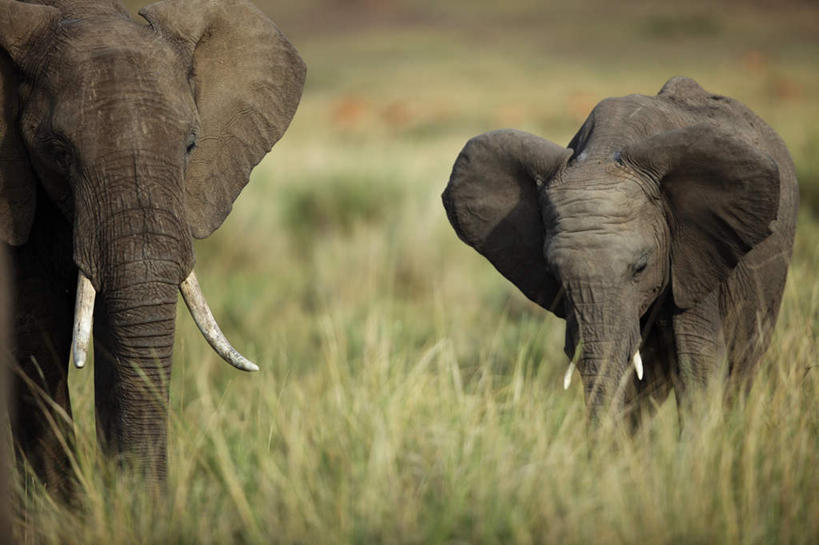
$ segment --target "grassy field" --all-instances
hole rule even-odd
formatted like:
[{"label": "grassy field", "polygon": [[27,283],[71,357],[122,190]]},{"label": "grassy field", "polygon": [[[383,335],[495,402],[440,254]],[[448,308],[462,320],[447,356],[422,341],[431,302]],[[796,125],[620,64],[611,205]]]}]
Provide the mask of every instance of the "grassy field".
[{"label": "grassy field", "polygon": [[[819,9],[808,3],[686,3],[682,9],[655,2],[556,4],[523,1],[415,2],[307,0],[263,5],[300,50],[310,69],[304,97],[290,131],[258,169],[222,229],[196,246],[198,276],[218,319],[235,346],[262,366],[260,374],[241,375],[214,356],[180,305],[171,399],[170,475],[166,499],[146,496],[99,460],[94,439],[92,370],[72,371],[71,382],[79,444],[76,469],[83,484],[82,509],[59,507],[35,487],[19,491],[25,509],[17,513],[20,543],[472,544],[477,543],[819,543],[819,295],[819,105]],[[779,326],[751,393],[727,409],[706,394],[688,432],[681,436],[673,396],[634,438],[624,439],[612,431],[589,443],[580,381],[564,393],[563,323],[527,301],[477,254],[457,240],[438,198],[458,152],[469,137],[492,128],[517,127],[566,144],[599,99],[635,92],[654,95],[670,76],[694,76],[706,89],[743,100],[783,136],[796,162],[804,195],[797,240]]]}]

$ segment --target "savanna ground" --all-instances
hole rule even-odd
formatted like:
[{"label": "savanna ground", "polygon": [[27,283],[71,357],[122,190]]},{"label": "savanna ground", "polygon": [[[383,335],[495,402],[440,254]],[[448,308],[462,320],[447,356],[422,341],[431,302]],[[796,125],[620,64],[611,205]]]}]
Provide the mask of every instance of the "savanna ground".
[{"label": "savanna ground", "polygon": [[[301,51],[310,71],[304,97],[290,131],[257,170],[224,226],[211,239],[197,243],[198,275],[218,319],[235,345],[263,367],[257,375],[238,374],[210,351],[181,304],[171,392],[170,471],[167,499],[155,499],[111,471],[98,457],[94,438],[92,370],[72,371],[82,508],[60,508],[32,484],[24,491],[17,529],[21,543],[303,543],[819,543],[819,286],[816,281],[819,264],[819,8],[808,3],[594,2],[590,3],[397,1],[339,2],[305,1],[262,4]],[[669,76],[694,76],[706,89],[743,100],[785,138],[799,171],[803,202],[793,262],[777,332],[750,394],[728,408],[706,395],[689,431],[681,436],[673,396],[633,439],[605,432],[592,447],[587,435],[579,379],[564,393],[563,323],[532,304],[453,234],[438,199],[457,153],[469,137],[492,128],[517,127],[565,144],[600,98],[631,93],[655,94]]]}]

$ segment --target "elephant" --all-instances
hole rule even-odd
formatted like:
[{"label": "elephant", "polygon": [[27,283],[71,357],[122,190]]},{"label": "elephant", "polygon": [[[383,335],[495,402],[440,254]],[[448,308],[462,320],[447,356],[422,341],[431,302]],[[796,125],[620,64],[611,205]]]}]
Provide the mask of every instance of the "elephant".
[{"label": "elephant", "polygon": [[595,430],[604,418],[635,426],[673,391],[680,409],[692,404],[693,394],[716,384],[729,398],[750,384],[752,373],[770,343],[781,302],[794,240],[798,203],[798,188],[793,162],[781,138],[746,106],[731,98],[709,93],[691,78],[677,77],[668,80],[656,96],[632,95],[606,99],[597,104],[566,148],[534,135],[510,129],[489,132],[470,139],[455,162],[442,199],[449,220],[459,238],[482,255],[529,299],[566,321],[564,352],[569,359],[563,387],[568,388],[575,369],[581,377],[588,420]]},{"label": "elephant", "polygon": [[166,481],[169,384],[174,341],[177,292],[181,294],[198,326],[215,351],[230,364],[248,372],[259,368],[232,348],[215,321],[194,274],[193,238],[206,238],[223,223],[254,167],[285,133],[300,101],[307,70],[299,54],[275,24],[248,0],[162,0],[139,11],[146,24],[131,17],[119,0],[38,0],[34,3],[0,0],[0,239],[9,248],[14,295],[13,332],[19,379],[15,381],[12,430],[19,452],[48,489],[62,491],[71,487],[69,457],[74,440],[67,377],[70,355],[77,367],[83,367],[93,341],[95,413],[98,443],[104,454],[158,484]]}]

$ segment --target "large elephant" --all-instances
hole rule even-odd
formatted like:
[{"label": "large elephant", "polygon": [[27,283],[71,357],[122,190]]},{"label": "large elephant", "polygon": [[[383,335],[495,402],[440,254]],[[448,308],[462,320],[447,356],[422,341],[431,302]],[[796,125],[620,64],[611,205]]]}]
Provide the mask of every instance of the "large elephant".
[{"label": "large elephant", "polygon": [[95,405],[98,437],[103,450],[140,466],[150,478],[162,480],[166,474],[167,412],[177,296],[179,290],[208,341],[222,357],[240,369],[253,370],[257,367],[233,350],[216,325],[195,280],[192,237],[205,238],[223,222],[253,168],[285,132],[298,106],[307,70],[297,52],[271,20],[246,0],[163,0],[140,11],[147,24],[133,20],[117,0],[39,0],[35,3],[0,0],[0,239],[10,246],[15,295],[14,328],[17,361],[22,373],[15,388],[16,415],[12,424],[15,441],[37,474],[52,488],[64,487],[72,433],[67,378],[69,349],[77,366],[84,366],[93,324]]},{"label": "large elephant", "polygon": [[797,183],[793,163],[781,138],[739,101],[706,92],[693,80],[679,77],[668,80],[657,96],[631,95],[599,102],[566,149],[520,130],[499,130],[471,138],[456,161],[442,201],[458,237],[478,251],[530,299],[566,320],[565,352],[571,361],[563,383],[567,386],[577,364],[592,422],[607,414],[638,416],[644,399],[664,400],[672,388],[681,404],[689,402],[691,392],[718,377],[745,380],[768,347],[779,309],[793,245],[798,203]]}]

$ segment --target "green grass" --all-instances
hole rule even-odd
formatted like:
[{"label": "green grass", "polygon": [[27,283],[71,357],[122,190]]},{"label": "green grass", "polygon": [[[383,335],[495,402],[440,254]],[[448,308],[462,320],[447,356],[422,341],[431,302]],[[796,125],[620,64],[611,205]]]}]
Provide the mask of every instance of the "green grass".
[{"label": "green grass", "polygon": [[[819,140],[816,133],[819,43],[817,8],[798,3],[767,10],[733,2],[721,11],[693,1],[682,11],[647,3],[542,6],[538,3],[335,2],[310,2],[265,6],[301,51],[310,69],[305,95],[291,130],[255,173],[224,226],[208,240],[196,243],[198,277],[219,321],[235,346],[262,366],[262,372],[244,376],[212,354],[181,305],[171,392],[170,473],[167,498],[151,498],[100,459],[94,442],[92,370],[71,371],[83,508],[56,506],[35,485],[18,492],[17,530],[21,543],[298,543],[302,544],[443,543],[816,543],[819,539],[819,369],[815,366],[819,339],[819,220]],[[785,299],[774,339],[750,394],[727,408],[705,393],[690,427],[681,435],[673,399],[631,440],[609,430],[590,441],[579,380],[563,392],[563,323],[530,303],[453,234],[438,199],[456,155],[469,137],[490,129],[513,125],[565,144],[596,102],[607,96],[657,92],[668,77],[681,73],[697,78],[707,89],[741,99],[780,132],[794,155],[805,197]]]}]

